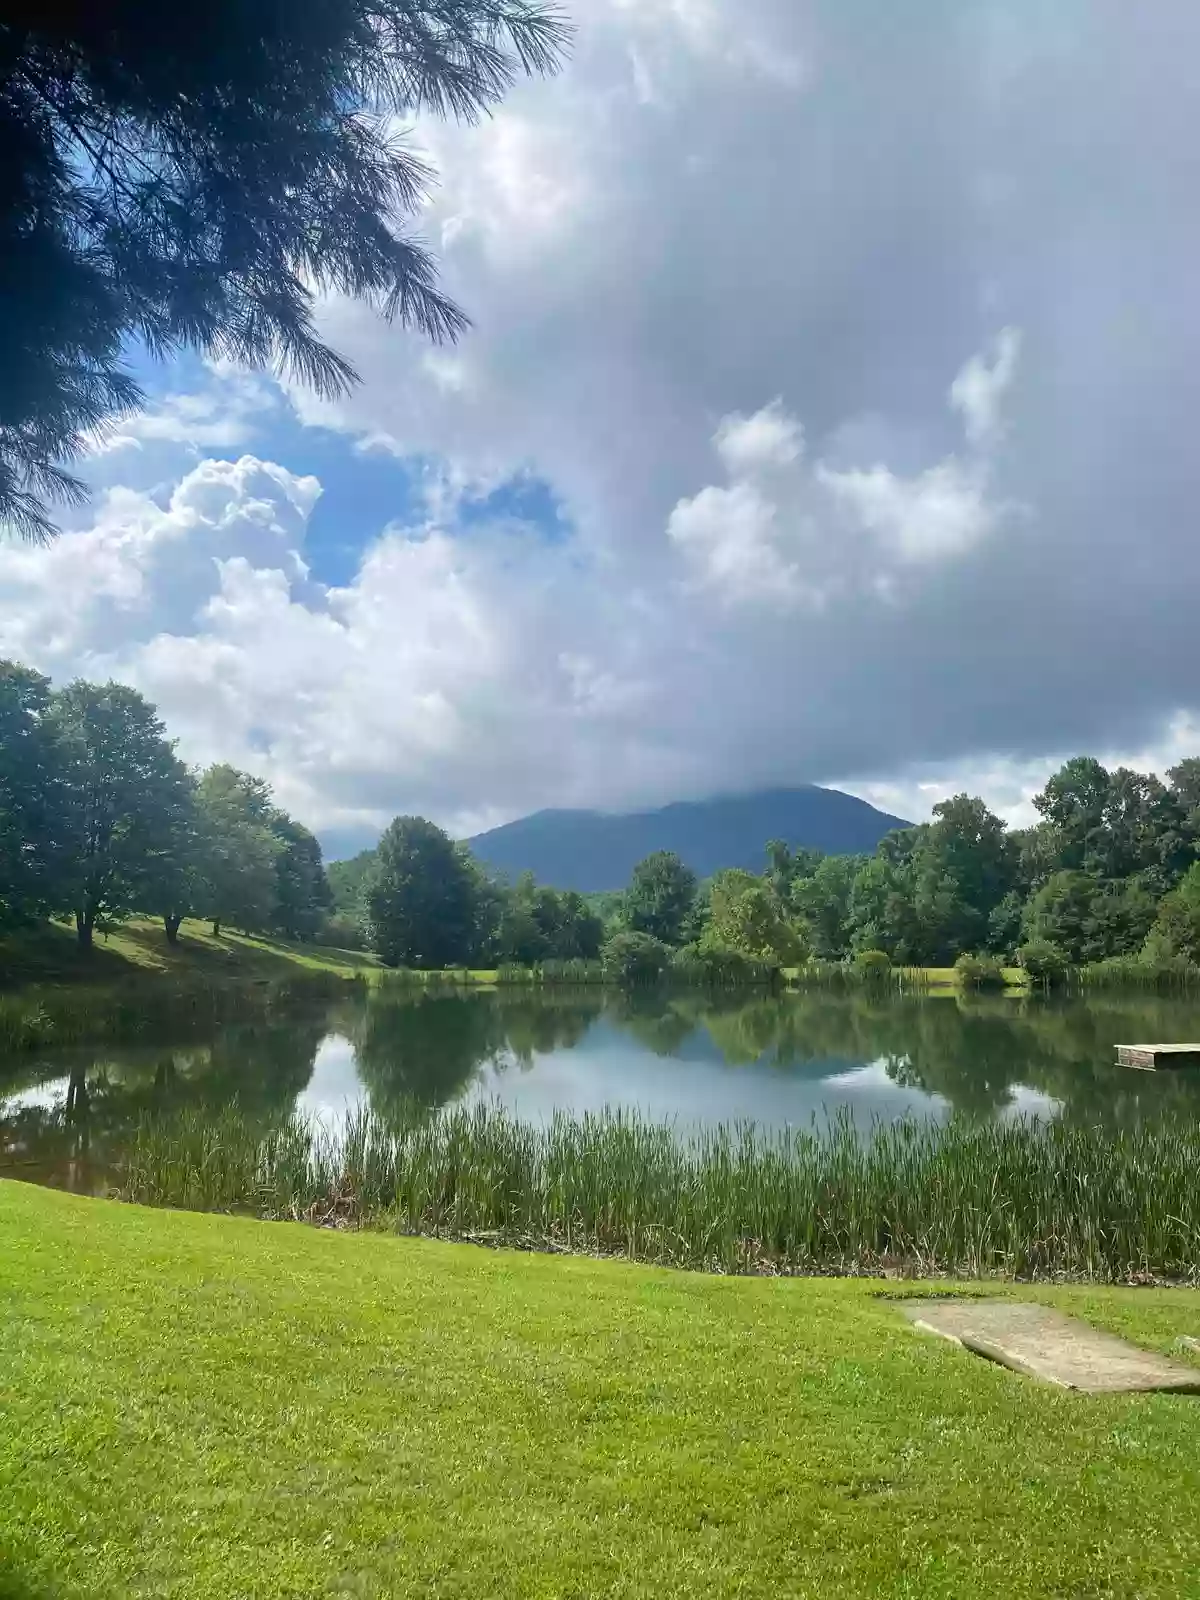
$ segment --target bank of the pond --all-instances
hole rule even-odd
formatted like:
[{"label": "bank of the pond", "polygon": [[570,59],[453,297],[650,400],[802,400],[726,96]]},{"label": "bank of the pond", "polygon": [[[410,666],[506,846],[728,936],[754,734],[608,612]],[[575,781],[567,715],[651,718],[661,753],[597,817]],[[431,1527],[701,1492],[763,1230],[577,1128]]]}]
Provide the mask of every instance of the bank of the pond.
[{"label": "bank of the pond", "polygon": [[634,1113],[558,1114],[542,1124],[524,1123],[493,1104],[385,1119],[367,1110],[351,1115],[336,1135],[296,1115],[266,1133],[235,1108],[215,1117],[190,1112],[142,1121],[125,1158],[118,1193],[145,1204],[386,1227],[403,1232],[544,1249],[620,1255],[662,1265],[730,1273],[944,1273],[1119,1282],[1200,1282],[1200,1126],[1158,1122],[1121,1130],[1030,1121],[881,1124],[865,1139],[844,1116],[823,1133],[718,1126],[686,1135]]},{"label": "bank of the pond", "polygon": [[365,955],[226,933],[214,937],[206,923],[184,922],[177,944],[168,944],[160,923],[134,918],[86,953],[80,950],[66,925],[52,925],[0,939],[0,1056],[88,1043],[186,1039],[228,1021],[267,1015],[301,1001],[337,995],[348,984],[364,985],[379,976]]},{"label": "bank of the pond", "polygon": [[[7,1335],[0,1343],[0,1591],[7,1600],[117,1600],[133,1593],[202,1600],[215,1596],[436,1595],[673,1597],[829,1597],[1101,1594],[1157,1600],[1188,1593],[1200,1564],[1196,1402],[1169,1396],[1080,1398],[1024,1379],[911,1329],[869,1281],[727,1280],[582,1259],[556,1259],[106,1204],[0,1182],[0,1293]],[[1040,1288],[1036,1296],[1164,1353],[1200,1323],[1200,1293]]]},{"label": "bank of the pond", "polygon": [[185,918],[174,945],[166,940],[161,919],[132,918],[97,936],[92,950],[81,950],[71,927],[65,922],[48,923],[31,929],[11,930],[0,936],[0,993],[30,985],[85,987],[103,987],[168,978],[188,980],[201,977],[214,982],[275,978],[313,971],[341,974],[378,972],[378,963],[367,953],[272,938],[258,938],[226,930],[214,936],[208,923]]}]

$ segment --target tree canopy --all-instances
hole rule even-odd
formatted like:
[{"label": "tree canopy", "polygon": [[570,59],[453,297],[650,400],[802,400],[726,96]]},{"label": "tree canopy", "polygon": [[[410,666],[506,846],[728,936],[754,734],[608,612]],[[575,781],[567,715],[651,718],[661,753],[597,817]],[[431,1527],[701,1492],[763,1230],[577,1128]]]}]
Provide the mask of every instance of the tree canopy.
[{"label": "tree canopy", "polygon": [[623,920],[631,931],[645,934],[667,944],[678,944],[683,938],[695,903],[698,886],[696,876],[674,851],[656,851],[637,864],[624,900]]},{"label": "tree canopy", "polygon": [[55,735],[49,715],[51,699],[49,680],[30,669],[5,660],[0,663],[0,926],[31,921],[45,915],[61,900],[65,819],[63,787],[55,758]]},{"label": "tree canopy", "polygon": [[382,834],[365,900],[374,948],[386,965],[433,969],[470,962],[477,920],[476,879],[468,858],[439,826],[421,816],[397,817]]},{"label": "tree canopy", "polygon": [[182,852],[189,802],[187,771],[176,755],[154,708],[132,689],[114,682],[98,685],[77,680],[55,697],[51,711],[60,743],[68,858],[69,899],[82,945],[90,945],[96,924],[143,906],[160,906]]},{"label": "tree canopy", "polygon": [[278,932],[300,940],[317,936],[332,901],[318,841],[275,803],[268,785],[261,779],[221,764],[195,774],[180,760],[154,707],[127,685],[76,681],[55,692],[43,676],[11,662],[0,661],[0,925],[22,924],[53,915],[73,917],[81,945],[90,946],[95,931],[131,914],[162,916],[167,939],[174,941],[184,916],[207,916],[217,932],[225,921],[246,932]]},{"label": "tree canopy", "polygon": [[468,319],[438,287],[433,259],[405,223],[420,206],[433,174],[394,119],[426,112],[471,120],[497,102],[518,75],[553,71],[566,47],[567,27],[554,8],[535,0],[213,0],[199,6],[167,7],[144,0],[0,0],[0,520],[35,538],[51,532],[47,500],[82,495],[82,485],[62,467],[112,415],[138,405],[142,395],[120,358],[131,338],[160,358],[186,347],[251,366],[277,365],[327,396],[344,391],[356,378],[352,366],[320,339],[312,316],[316,294],[329,289],[360,298],[438,341],[456,338]]},{"label": "tree canopy", "polygon": [[57,690],[30,668],[0,660],[0,928],[20,927],[49,916],[72,916],[85,946],[97,929],[131,914],[158,916],[172,941],[186,916],[209,918],[214,928],[371,948],[386,966],[551,967],[580,962],[574,977],[606,976],[633,987],[672,972],[681,982],[713,985],[762,982],[816,958],[885,974],[894,966],[953,966],[976,987],[996,980],[998,964],[1021,961],[1032,976],[1054,981],[1072,967],[1118,958],[1156,967],[1167,977],[1200,960],[1200,763],[1184,760],[1163,779],[1081,758],[1067,762],[1034,800],[1042,821],[1013,831],[976,796],[956,795],[934,806],[931,822],[887,833],[873,854],[828,857],[772,839],[759,874],[731,868],[701,883],[680,856],[661,850],[639,861],[623,894],[588,897],[535,882],[530,874],[506,883],[427,817],[399,816],[386,828],[378,848],[334,867],[332,888],[316,836],[280,807],[264,779],[222,763],[199,772],[186,769],[153,706],[126,685],[76,682]]}]

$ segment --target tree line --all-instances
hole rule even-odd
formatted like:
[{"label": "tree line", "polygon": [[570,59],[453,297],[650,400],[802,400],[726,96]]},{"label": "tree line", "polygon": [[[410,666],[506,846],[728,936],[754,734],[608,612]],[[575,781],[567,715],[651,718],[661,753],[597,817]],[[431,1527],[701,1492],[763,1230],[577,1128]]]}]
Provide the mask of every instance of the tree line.
[{"label": "tree line", "polygon": [[333,902],[317,838],[277,805],[266,782],[223,763],[195,773],[180,760],[154,707],[127,685],[78,680],[55,692],[47,678],[25,666],[3,660],[0,664],[0,926],[25,926],[49,917],[73,917],[80,946],[91,947],[95,933],[134,913],[162,918],[166,938],[174,944],[184,916],[206,917],[217,934],[225,923],[250,933],[274,933],[299,940],[317,936]]},{"label": "tree line", "polygon": [[631,983],[653,980],[671,968],[688,978],[759,975],[806,960],[810,944],[802,918],[789,907],[766,878],[742,871],[724,871],[703,885],[677,854],[661,850],[640,861],[625,892],[615,896],[590,896],[540,885],[528,873],[512,885],[499,881],[468,850],[427,818],[396,817],[375,850],[330,867],[338,913],[333,924],[344,942],[363,941],[386,965],[418,968],[524,966],[601,961],[608,976]]},{"label": "tree line", "polygon": [[934,806],[932,822],[887,834],[871,857],[824,857],[772,843],[767,876],[781,899],[805,920],[816,957],[836,961],[877,949],[899,966],[947,966],[970,954],[1018,961],[1038,977],[1052,977],[1068,966],[1083,966],[1116,958],[1139,958],[1151,964],[1200,958],[1200,758],[1185,759],[1162,779],[1125,768],[1110,771],[1091,756],[1067,761],[1032,801],[1040,819],[1031,827],[1011,829],[978,798],[960,794]]},{"label": "tree line", "polygon": [[430,966],[600,958],[617,975],[644,980],[672,968],[700,977],[823,961],[942,967],[972,962],[1019,963],[1041,981],[1105,960],[1134,958],[1151,965],[1200,962],[1200,759],[1190,758],[1161,778],[1079,756],[1065,763],[1033,801],[1040,820],[1028,828],[1011,828],[978,797],[959,794],[936,805],[930,823],[889,832],[871,855],[829,855],[771,840],[762,874],[730,869],[701,882],[676,853],[660,850],[638,864],[624,892],[589,897],[539,886],[526,876],[510,889],[495,882],[467,850],[423,818],[397,818],[377,849],[332,869],[341,904],[385,963]]},{"label": "tree line", "polygon": [[735,979],[820,961],[939,967],[972,960],[1018,961],[1039,979],[1113,958],[1200,965],[1200,758],[1185,759],[1162,779],[1081,756],[1066,763],[1034,800],[1038,823],[1012,830],[978,798],[960,794],[936,805],[929,823],[888,833],[872,855],[830,856],[772,840],[760,875],[731,868],[701,883],[679,855],[663,850],[644,858],[621,893],[596,897],[539,885],[529,876],[502,883],[436,824],[422,817],[397,817],[375,850],[325,871],[318,840],[280,807],[264,780],[221,763],[197,773],[181,762],[154,707],[127,685],[78,681],[56,691],[42,674],[13,662],[0,662],[0,925],[25,925],[50,916],[73,917],[81,945],[90,946],[95,932],[132,913],[160,917],[172,943],[186,915],[248,931],[371,949],[385,965],[429,969],[599,961],[619,981],[644,982],[671,970],[695,980]]}]

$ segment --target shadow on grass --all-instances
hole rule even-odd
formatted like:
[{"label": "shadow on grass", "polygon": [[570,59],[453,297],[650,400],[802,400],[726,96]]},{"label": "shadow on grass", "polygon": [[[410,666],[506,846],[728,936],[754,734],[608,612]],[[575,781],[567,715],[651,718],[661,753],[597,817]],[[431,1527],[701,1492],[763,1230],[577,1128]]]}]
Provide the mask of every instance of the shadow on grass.
[{"label": "shadow on grass", "polygon": [[4,1550],[0,1546],[0,1600],[59,1600],[67,1593],[57,1585],[49,1586],[42,1582],[26,1578],[12,1567]]},{"label": "shadow on grass", "polygon": [[[0,978],[4,985],[17,985],[24,982],[63,983],[114,982],[129,974],[131,964],[119,951],[108,949],[99,936],[91,952],[80,949],[74,932],[63,924],[47,924],[37,928],[13,932],[0,939]],[[0,1600],[7,1599],[0,1590]]]},{"label": "shadow on grass", "polygon": [[0,937],[0,991],[29,984],[114,986],[141,980],[192,975],[219,981],[226,979],[274,979],[314,967],[347,974],[372,964],[371,956],[310,943],[251,937],[225,931],[215,937],[203,922],[185,921],[175,945],[168,943],[161,922],[139,919],[116,926],[108,937],[97,932],[92,950],[80,950],[73,929],[64,923],[52,923]]}]

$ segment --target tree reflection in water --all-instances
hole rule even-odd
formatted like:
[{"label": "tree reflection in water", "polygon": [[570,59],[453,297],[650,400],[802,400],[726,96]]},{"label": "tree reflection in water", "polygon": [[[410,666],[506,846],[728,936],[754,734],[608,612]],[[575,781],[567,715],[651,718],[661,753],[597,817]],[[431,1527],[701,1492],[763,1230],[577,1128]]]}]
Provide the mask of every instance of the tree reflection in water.
[{"label": "tree reflection in water", "polygon": [[327,1007],[306,1007],[301,1015],[221,1028],[210,1042],[178,1046],[106,1046],[45,1055],[16,1067],[0,1068],[0,1096],[15,1098],[16,1106],[0,1104],[0,1170],[82,1192],[105,1189],[123,1143],[141,1118],[189,1107],[216,1111],[236,1103],[264,1128],[287,1118],[311,1077],[318,1047],[327,1030]]}]

